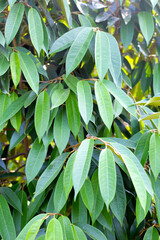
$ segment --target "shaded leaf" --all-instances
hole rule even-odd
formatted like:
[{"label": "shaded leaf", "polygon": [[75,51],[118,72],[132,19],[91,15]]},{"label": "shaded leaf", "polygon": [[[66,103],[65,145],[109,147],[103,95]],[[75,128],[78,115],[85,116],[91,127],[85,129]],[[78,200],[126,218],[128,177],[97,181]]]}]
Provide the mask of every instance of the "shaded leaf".
[{"label": "shaded leaf", "polygon": [[158,133],[153,133],[150,139],[149,148],[149,158],[152,171],[154,175],[154,176],[156,180],[160,172],[160,166],[159,162],[160,150],[160,137]]},{"label": "shaded leaf", "polygon": [[144,36],[144,37],[146,41],[148,46],[150,39],[151,39],[154,32],[154,23],[152,14],[149,12],[142,11],[138,13],[138,19],[141,31]]},{"label": "shaded leaf", "polygon": [[92,186],[91,182],[89,178],[87,178],[84,183],[80,191],[81,196],[83,201],[85,205],[91,214],[93,208],[94,202],[94,195]]}]

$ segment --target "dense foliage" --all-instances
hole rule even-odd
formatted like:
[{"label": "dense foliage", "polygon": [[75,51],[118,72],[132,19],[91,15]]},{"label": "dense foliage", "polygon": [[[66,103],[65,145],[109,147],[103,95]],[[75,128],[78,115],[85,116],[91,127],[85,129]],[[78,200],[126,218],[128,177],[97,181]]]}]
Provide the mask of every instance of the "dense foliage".
[{"label": "dense foliage", "polygon": [[43,0],[0,0],[0,7],[0,149],[0,234],[3,240],[45,239],[66,240],[79,240],[92,239],[96,240],[159,239],[160,225],[160,122],[159,116],[160,96],[160,6],[159,0],[117,0],[113,1]]}]

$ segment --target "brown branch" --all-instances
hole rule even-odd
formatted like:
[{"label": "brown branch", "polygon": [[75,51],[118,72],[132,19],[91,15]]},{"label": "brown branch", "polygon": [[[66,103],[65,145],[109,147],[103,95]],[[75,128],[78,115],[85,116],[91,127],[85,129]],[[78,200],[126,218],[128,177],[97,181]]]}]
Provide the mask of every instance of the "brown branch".
[{"label": "brown branch", "polygon": [[25,157],[25,153],[21,153],[17,154],[13,156],[6,158],[2,158],[3,161],[6,161],[17,158],[18,157],[24,155]]}]

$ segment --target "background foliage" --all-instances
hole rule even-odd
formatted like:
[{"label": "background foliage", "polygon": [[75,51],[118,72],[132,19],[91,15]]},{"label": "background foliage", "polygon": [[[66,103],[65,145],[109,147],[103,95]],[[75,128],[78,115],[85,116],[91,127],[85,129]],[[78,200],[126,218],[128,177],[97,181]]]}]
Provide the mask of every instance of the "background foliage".
[{"label": "background foliage", "polygon": [[0,155],[0,234],[3,240],[38,239],[70,239],[120,240],[131,239],[159,239],[160,221],[160,163],[160,122],[159,118],[160,94],[160,4],[158,0],[119,0],[115,1],[41,0],[34,1],[28,0],[0,0],[0,131]]}]

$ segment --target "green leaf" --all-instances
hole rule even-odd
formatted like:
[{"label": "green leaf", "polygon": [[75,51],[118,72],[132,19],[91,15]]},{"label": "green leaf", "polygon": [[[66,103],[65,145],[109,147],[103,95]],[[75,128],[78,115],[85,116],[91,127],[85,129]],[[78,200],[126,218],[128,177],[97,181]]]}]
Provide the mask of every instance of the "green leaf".
[{"label": "green leaf", "polygon": [[109,211],[108,213],[106,206],[104,206],[103,210],[100,214],[97,220],[102,226],[106,228],[110,231],[112,231],[112,225],[113,227],[112,219],[112,215],[111,215]]},{"label": "green leaf", "polygon": [[21,24],[24,12],[24,5],[20,3],[16,3],[18,4],[14,4],[14,5],[11,9],[8,16],[5,27],[5,36],[7,45],[9,45],[13,39],[16,35],[19,29],[20,25]]},{"label": "green leaf", "polygon": [[94,205],[94,195],[92,186],[91,182],[89,178],[87,178],[84,183],[80,191],[81,196],[83,201],[85,205],[89,211],[89,213],[91,213]]},{"label": "green leaf", "polygon": [[63,240],[75,240],[74,235],[73,237],[73,232],[69,218],[65,216],[60,216],[58,219],[58,220],[60,223],[62,228],[63,234]]},{"label": "green leaf", "polygon": [[6,70],[7,71],[9,67],[9,63],[5,56],[0,53],[0,76],[2,76],[5,72],[6,74]]},{"label": "green leaf", "polygon": [[15,0],[8,0],[10,7],[12,7],[12,5],[17,1]]},{"label": "green leaf", "polygon": [[148,228],[144,236],[143,240],[159,240],[159,233],[155,227],[151,227],[149,228]]},{"label": "green leaf", "polygon": [[55,187],[54,200],[55,211],[58,212],[60,212],[62,208],[63,208],[65,204],[67,199],[65,193],[63,183],[64,170],[59,177],[58,179]]},{"label": "green leaf", "polygon": [[66,146],[68,142],[70,134],[70,130],[68,124],[65,108],[61,107],[63,108],[60,108],[55,118],[54,127],[54,136],[56,144],[58,148],[60,154],[62,153]]},{"label": "green leaf", "polygon": [[102,198],[99,186],[98,179],[98,170],[96,170],[93,175],[91,180],[94,196],[94,202],[92,210],[90,214],[91,216],[92,222],[94,225],[94,223],[100,214],[103,208],[104,204],[104,202]]},{"label": "green leaf", "polygon": [[[10,120],[10,121],[12,125],[15,129],[18,133],[19,132],[19,128],[20,130],[22,116],[21,115],[21,111],[18,111]],[[17,101],[18,97],[16,93],[14,92],[13,92],[10,97],[11,97],[11,103],[13,103],[16,99]]]},{"label": "green leaf", "polygon": [[11,189],[7,187],[0,187],[0,194],[2,194],[10,205],[18,211],[19,211],[20,214],[22,214],[22,210],[21,203],[18,197],[15,192]]},{"label": "green leaf", "polygon": [[75,202],[73,199],[72,203],[72,207],[71,218],[73,224],[82,223],[87,223],[87,209],[84,204],[81,198],[80,194],[79,193],[77,197]]},{"label": "green leaf", "polygon": [[95,94],[97,102],[100,115],[103,121],[109,130],[112,124],[113,118],[113,108],[110,95],[108,92],[108,91],[104,84],[97,81],[95,84]]},{"label": "green leaf", "polygon": [[0,228],[0,233],[3,239],[6,240],[15,240],[16,236],[15,228],[11,214],[9,207],[6,200],[3,195],[0,194],[0,223],[1,221]]},{"label": "green leaf", "polygon": [[76,137],[80,129],[81,120],[80,118],[80,114],[79,112],[77,99],[76,95],[72,92],[70,92],[70,94],[66,102],[66,107],[68,122],[70,130],[71,130],[75,137]]},{"label": "green leaf", "polygon": [[72,175],[74,163],[76,155],[77,152],[74,152],[69,158],[67,162],[66,167],[64,171],[63,181],[63,185],[66,197],[67,198],[72,188],[73,184]]},{"label": "green leaf", "polygon": [[157,178],[156,182],[152,173],[151,175],[151,180],[154,192],[154,200],[156,209],[156,213],[158,221],[159,225],[160,223],[160,192],[159,188],[160,184],[160,178]]},{"label": "green leaf", "polygon": [[72,18],[70,10],[69,4],[67,0],[56,0],[62,10],[63,14],[65,17],[69,26],[70,29],[72,26]]},{"label": "green leaf", "polygon": [[69,47],[70,47],[74,40],[77,36],[79,32],[83,30],[83,27],[78,27],[76,28],[75,28],[65,33],[55,41],[51,47],[49,54],[50,54],[62,51]]},{"label": "green leaf", "polygon": [[25,240],[34,240],[35,239],[38,232],[41,226],[45,219],[38,219],[40,220],[36,220],[30,227],[27,233]]},{"label": "green leaf", "polygon": [[135,103],[133,102],[132,98],[130,98],[127,94],[126,95],[124,91],[119,88],[115,86],[115,84],[110,81],[103,81],[103,82],[107,89],[117,100],[127,111],[135,117],[137,118],[136,109],[136,107],[132,105]]},{"label": "green leaf", "polygon": [[38,136],[39,140],[40,141],[44,134],[47,129],[49,121],[50,113],[50,101],[48,93],[45,91],[44,91],[39,94],[39,95],[36,102],[35,113],[34,124],[35,122],[35,129]]},{"label": "green leaf", "polygon": [[78,227],[74,225],[72,225],[73,232],[74,236],[74,240],[87,240],[87,239],[83,231]]},{"label": "green leaf", "polygon": [[121,73],[121,64],[122,66],[121,56],[118,44],[116,40],[111,34],[107,33],[107,37],[108,37],[110,43],[111,57],[111,62],[109,66],[109,69],[112,76],[114,82],[117,87],[121,87],[118,82],[119,77]]},{"label": "green leaf", "polygon": [[105,148],[107,149],[102,150],[100,154],[99,159],[98,176],[100,189],[102,197],[107,207],[107,209],[109,209],[109,205],[110,203],[113,199],[115,195],[116,187],[116,174],[115,163],[113,155],[110,149]]},{"label": "green leaf", "polygon": [[32,225],[32,224],[38,220],[41,220],[47,216],[47,214],[40,214],[36,216],[29,221],[25,226],[17,237],[16,240],[22,240],[26,239],[26,238],[28,231]]},{"label": "green leaf", "polygon": [[138,13],[138,19],[141,31],[147,43],[148,46],[149,42],[151,39],[154,32],[154,23],[152,13],[143,11],[142,11]]},{"label": "green leaf", "polygon": [[7,108],[4,113],[1,119],[0,123],[1,125],[7,121],[11,118],[22,108],[27,96],[28,96],[28,93],[30,92],[27,92],[22,95],[22,96],[17,99],[12,103]]},{"label": "green leaf", "polygon": [[7,7],[8,3],[8,1],[6,0],[1,0],[0,5],[0,13]]},{"label": "green leaf", "polygon": [[158,0],[150,0],[152,4],[153,8],[155,7],[158,2]]},{"label": "green leaf", "polygon": [[74,199],[76,199],[76,197],[84,182],[87,177],[90,166],[92,155],[93,151],[94,141],[93,139],[85,139],[81,144],[78,150],[75,160],[73,168],[73,185],[75,190],[75,194]]},{"label": "green leaf", "polygon": [[154,94],[156,94],[160,93],[159,77],[160,73],[160,63],[156,63],[158,64],[155,64],[154,68],[153,79],[153,86]]},{"label": "green leaf", "polygon": [[63,233],[61,225],[59,221],[55,218],[54,218],[51,220],[50,221],[47,227],[46,234],[46,239],[49,240],[63,240]]},{"label": "green leaf", "polygon": [[84,232],[94,240],[107,240],[107,239],[103,233],[98,229],[97,228],[92,226],[88,224],[78,224],[78,226],[80,226]]},{"label": "green leaf", "polygon": [[99,77],[101,81],[102,81],[106,74],[108,70],[108,68],[111,63],[111,59],[110,44],[108,37],[106,33],[101,31],[97,31],[96,34],[95,51],[95,61],[98,74]]},{"label": "green leaf", "polygon": [[147,201],[145,209],[143,209],[141,205],[138,197],[137,196],[136,205],[136,214],[137,226],[143,221],[146,216],[149,210],[151,204],[151,200],[152,200],[150,195],[149,195],[147,191]]},{"label": "green leaf", "polygon": [[30,8],[30,10],[28,12],[28,21],[29,31],[32,43],[33,43],[33,45],[37,51],[38,55],[39,55],[42,48],[44,39],[43,28],[40,16],[39,15],[39,14],[36,9],[32,8]]},{"label": "green leaf", "polygon": [[52,109],[58,107],[64,103],[67,99],[69,95],[70,91],[70,90],[69,88],[65,89],[56,88],[53,92],[53,93],[51,97],[52,105]]},{"label": "green leaf", "polygon": [[149,148],[149,159],[151,168],[155,178],[156,180],[160,172],[160,166],[159,162],[160,150],[160,137],[158,133],[153,133],[150,139]]},{"label": "green leaf", "polygon": [[20,63],[18,55],[16,52],[12,52],[14,53],[11,53],[10,58],[10,66],[12,78],[15,88],[16,89],[20,81],[21,73]]},{"label": "green leaf", "polygon": [[37,94],[38,94],[39,86],[39,77],[37,69],[33,61],[29,55],[25,53],[21,52],[18,52],[19,59],[20,61],[20,65],[23,73],[28,83],[33,91]]},{"label": "green leaf", "polygon": [[134,23],[131,19],[128,24],[125,24],[124,21],[121,21],[120,32],[121,40],[126,50],[127,50],[128,47],[132,41],[134,33]]},{"label": "green leaf", "polygon": [[122,225],[123,225],[123,221],[126,210],[126,197],[124,185],[122,176],[120,171],[118,167],[117,168],[116,170],[117,174],[117,182],[115,196],[113,200],[110,205],[111,209],[113,213],[120,223]]},{"label": "green leaf", "polygon": [[65,153],[61,154],[61,156],[59,156],[52,161],[45,170],[40,177],[37,183],[36,188],[35,197],[45,190],[49,185],[56,177],[61,169],[68,155],[68,153]]},{"label": "green leaf", "polygon": [[90,43],[93,36],[93,29],[88,27],[87,27],[80,31],[73,43],[68,53],[66,61],[66,74],[67,76],[79,65],[85,54],[88,48]]},{"label": "green leaf", "polygon": [[36,177],[42,166],[46,156],[46,150],[42,142],[39,143],[38,139],[36,139],[33,144],[28,156],[25,170],[28,184]]},{"label": "green leaf", "polygon": [[82,117],[86,124],[87,125],[91,118],[93,109],[93,104],[91,90],[89,83],[86,81],[79,81],[77,85],[78,101],[79,110]]}]

